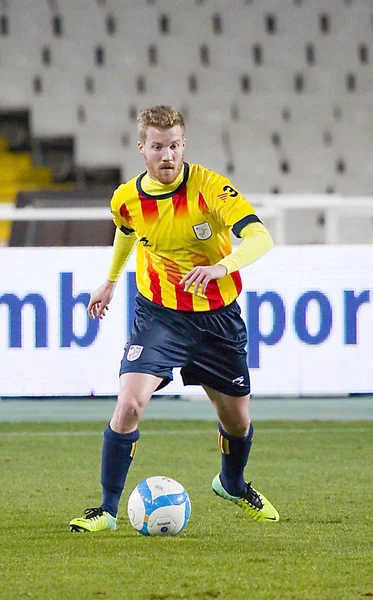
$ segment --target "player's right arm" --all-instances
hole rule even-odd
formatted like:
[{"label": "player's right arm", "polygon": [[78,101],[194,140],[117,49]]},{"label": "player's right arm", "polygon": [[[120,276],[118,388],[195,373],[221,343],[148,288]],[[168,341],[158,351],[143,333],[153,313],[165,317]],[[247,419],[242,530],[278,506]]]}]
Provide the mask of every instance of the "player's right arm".
[{"label": "player's right arm", "polygon": [[117,227],[114,238],[112,259],[107,279],[100,287],[91,294],[90,300],[87,309],[90,319],[97,317],[101,319],[105,316],[106,312],[113,297],[116,285],[120,275],[132,252],[136,243],[136,236],[134,230],[123,219],[117,210],[117,191],[113,197],[111,204],[114,222]]}]

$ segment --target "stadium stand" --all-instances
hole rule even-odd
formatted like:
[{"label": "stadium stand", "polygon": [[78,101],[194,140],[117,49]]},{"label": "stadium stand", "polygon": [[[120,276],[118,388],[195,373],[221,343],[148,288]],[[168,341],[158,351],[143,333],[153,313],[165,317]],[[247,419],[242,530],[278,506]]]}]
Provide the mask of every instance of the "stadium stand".
[{"label": "stadium stand", "polygon": [[[182,110],[186,118],[188,144],[186,158],[204,164],[230,177],[245,194],[338,194],[349,197],[372,196],[373,186],[371,109],[373,100],[372,52],[373,10],[371,0],[179,0],[141,0],[124,4],[121,0],[80,0],[74,3],[52,0],[0,2],[0,110],[3,115],[16,110],[29,112],[32,163],[37,168],[49,167],[54,183],[72,182],[81,188],[102,183],[114,186],[144,168],[141,157],[136,154],[136,113],[139,108],[155,103],[172,103]],[[311,239],[321,241],[322,218],[317,209],[313,217],[318,224]],[[1,192],[1,202],[11,202],[15,195]],[[364,239],[373,240],[373,228],[370,222]],[[2,151],[3,166],[13,160]],[[8,171],[1,184],[14,182]],[[51,180],[40,180],[27,183],[43,185]],[[25,148],[13,146],[10,139],[9,146],[18,152]],[[3,229],[2,240],[10,236]],[[24,178],[18,181],[22,188],[26,182]]]},{"label": "stadium stand", "polygon": [[[6,138],[0,136],[0,203],[13,203],[19,189],[34,189],[43,186],[48,186],[51,182],[51,174],[48,169],[41,167],[35,167],[32,163],[32,159],[30,154],[25,152],[18,152],[16,153],[8,151],[8,144]],[[0,243],[6,242],[10,236],[10,223],[7,221],[0,221]]]}]

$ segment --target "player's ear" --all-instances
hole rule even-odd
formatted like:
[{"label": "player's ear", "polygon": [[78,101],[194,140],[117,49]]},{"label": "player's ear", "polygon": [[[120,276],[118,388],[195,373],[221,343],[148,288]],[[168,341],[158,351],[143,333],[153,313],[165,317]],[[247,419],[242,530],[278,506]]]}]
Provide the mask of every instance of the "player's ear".
[{"label": "player's ear", "polygon": [[139,140],[137,144],[139,152],[142,154],[143,154],[144,147],[143,145]]}]

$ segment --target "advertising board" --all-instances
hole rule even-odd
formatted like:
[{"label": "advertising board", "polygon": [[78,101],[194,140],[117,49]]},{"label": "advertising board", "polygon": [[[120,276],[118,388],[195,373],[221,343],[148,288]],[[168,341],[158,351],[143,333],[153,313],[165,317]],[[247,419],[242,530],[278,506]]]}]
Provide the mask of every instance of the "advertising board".
[{"label": "advertising board", "polygon": [[[373,246],[321,246],[280,246],[242,271],[243,289],[238,301],[249,333],[248,355],[253,395],[334,395],[373,392],[373,303],[372,292]],[[105,280],[112,248],[4,248],[0,249],[0,397],[87,396],[115,396],[118,388],[118,372],[124,346],[132,323],[135,293],[134,258],[130,260],[118,283],[114,299],[106,316],[102,321],[89,319],[85,310],[91,292]],[[161,394],[201,394],[199,386],[183,387],[176,368],[174,381]]]}]

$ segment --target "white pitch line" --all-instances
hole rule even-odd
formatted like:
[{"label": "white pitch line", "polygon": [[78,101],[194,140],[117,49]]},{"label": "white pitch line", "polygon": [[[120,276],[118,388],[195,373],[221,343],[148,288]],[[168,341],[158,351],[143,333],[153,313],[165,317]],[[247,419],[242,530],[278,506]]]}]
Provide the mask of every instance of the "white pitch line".
[{"label": "white pitch line", "polygon": [[[361,433],[372,432],[372,427],[334,428],[312,428],[308,429],[302,428],[279,428],[256,429],[258,434],[274,433],[285,434],[300,434],[335,433]],[[35,437],[39,436],[52,437],[65,437],[102,436],[103,430],[99,432],[89,431],[29,431],[7,432],[0,432],[0,437],[4,438],[9,437]],[[145,437],[148,435],[194,435],[210,433],[215,434],[215,429],[182,429],[178,430],[155,430],[141,431],[141,437]]]}]

